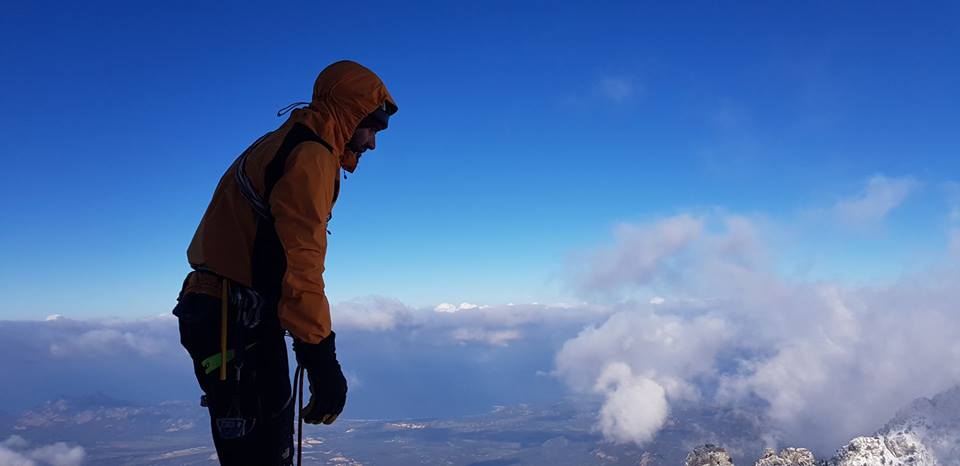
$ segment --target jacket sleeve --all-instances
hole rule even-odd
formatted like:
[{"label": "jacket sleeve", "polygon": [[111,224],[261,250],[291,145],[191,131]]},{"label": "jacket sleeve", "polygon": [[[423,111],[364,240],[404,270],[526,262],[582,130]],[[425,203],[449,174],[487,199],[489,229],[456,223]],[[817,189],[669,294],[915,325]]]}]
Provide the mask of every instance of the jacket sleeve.
[{"label": "jacket sleeve", "polygon": [[338,160],[324,147],[318,143],[308,142],[299,145],[290,153],[284,174],[278,181],[270,195],[270,205],[275,221],[275,228],[286,255],[286,271],[283,279],[278,314],[281,325],[297,338],[307,343],[317,343],[328,336],[332,330],[329,303],[325,295],[323,275],[327,240],[327,223],[332,207],[334,186],[338,175]]}]

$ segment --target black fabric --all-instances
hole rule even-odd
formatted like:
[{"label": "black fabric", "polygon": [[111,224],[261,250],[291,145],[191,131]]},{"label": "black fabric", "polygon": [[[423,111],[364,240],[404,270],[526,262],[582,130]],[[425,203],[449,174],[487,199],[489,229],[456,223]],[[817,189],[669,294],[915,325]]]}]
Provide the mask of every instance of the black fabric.
[{"label": "black fabric", "polygon": [[[204,359],[220,353],[220,299],[204,294],[181,292],[174,313],[178,318],[181,341],[193,361],[194,370],[210,414],[213,439],[221,465],[292,465],[294,410],[285,336],[277,315],[281,286],[286,267],[286,257],[275,228],[273,217],[269,216],[258,219],[252,258],[252,288],[256,293],[250,296],[231,294],[228,316],[229,325],[227,346],[237,356],[228,365],[226,381],[219,381],[219,369],[207,374],[201,363]],[[289,154],[300,144],[309,141],[320,143],[332,151],[332,147],[304,125],[294,124],[266,169],[263,199],[268,206],[270,193],[283,174]],[[243,314],[244,303],[257,302],[259,312],[256,316]]]},{"label": "black fabric", "polygon": [[[228,348],[236,349],[238,344],[248,347],[242,356],[243,366],[239,372],[234,360],[229,363],[226,380],[219,381],[219,369],[206,373],[200,362],[220,352],[220,299],[205,294],[182,293],[173,312],[178,318],[181,342],[192,358],[196,377],[204,394],[211,421],[211,430],[220,463],[225,466],[242,465],[291,465],[293,456],[293,436],[294,404],[291,400],[291,390],[285,338],[275,313],[266,308],[259,324],[245,333],[238,325],[231,325],[228,335]],[[238,322],[236,308],[231,308],[228,313],[228,322]]]},{"label": "black fabric", "polygon": [[320,423],[328,415],[334,415],[333,419],[343,411],[345,404],[348,387],[340,365],[337,360],[335,349],[335,333],[331,332],[329,336],[315,344],[309,344],[295,339],[293,346],[296,356],[297,362],[306,369],[310,387],[311,397],[308,404],[303,413],[304,421],[310,423]]},{"label": "black fabric", "polygon": [[[270,303],[278,302],[280,298],[282,281],[286,268],[286,256],[276,231],[273,217],[268,218],[259,218],[254,243],[252,258],[252,286]],[[269,205],[270,195],[275,185],[283,175],[287,160],[294,149],[301,143],[310,141],[320,143],[333,153],[332,147],[306,126],[298,123],[293,125],[282,142],[276,154],[266,168],[263,199]]]},{"label": "black fabric", "polygon": [[296,355],[296,359],[298,363],[308,368],[316,366],[327,365],[332,364],[337,362],[335,344],[336,333],[331,331],[329,335],[318,343],[314,344],[307,343],[299,340],[294,340],[293,347]]}]

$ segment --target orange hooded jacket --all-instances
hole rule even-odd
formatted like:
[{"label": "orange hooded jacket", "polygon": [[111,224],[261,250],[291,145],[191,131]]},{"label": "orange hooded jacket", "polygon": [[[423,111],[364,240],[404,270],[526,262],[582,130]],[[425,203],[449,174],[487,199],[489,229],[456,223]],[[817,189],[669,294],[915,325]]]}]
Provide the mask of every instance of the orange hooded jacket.
[{"label": "orange hooded jacket", "polygon": [[[388,107],[393,113],[397,106],[381,79],[369,69],[349,60],[328,65],[317,77],[310,106],[294,110],[285,123],[253,145],[223,175],[188,249],[188,259],[194,269],[210,272],[259,291],[271,302],[277,302],[277,312],[281,325],[297,338],[308,343],[317,343],[331,333],[330,305],[325,295],[323,275],[327,238],[327,223],[338,194],[340,169],[353,172],[359,159],[346,146],[361,120],[378,108]],[[269,219],[259,217],[241,191],[235,174],[240,163],[254,190],[269,203]],[[185,291],[211,294],[219,298],[219,284],[194,273],[188,281]]]}]

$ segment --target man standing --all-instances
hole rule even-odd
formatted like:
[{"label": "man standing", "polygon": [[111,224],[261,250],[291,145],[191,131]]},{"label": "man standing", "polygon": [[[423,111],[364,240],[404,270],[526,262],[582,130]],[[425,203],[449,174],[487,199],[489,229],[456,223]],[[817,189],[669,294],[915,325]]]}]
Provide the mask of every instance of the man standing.
[{"label": "man standing", "polygon": [[284,334],[290,332],[298,363],[306,370],[311,396],[302,414],[304,422],[332,424],[345,405],[347,386],[335,353],[335,340],[323,278],[328,222],[339,191],[340,169],[353,173],[363,152],[375,149],[376,133],[387,128],[388,118],[398,110],[395,102],[376,73],[354,62],[340,61],[325,68],[317,78],[309,106],[294,110],[282,126],[258,139],[225,172],[187,251],[193,271],[186,278],[174,312],[179,320],[181,341],[193,360],[195,372],[210,414],[213,438],[221,465],[292,465],[294,407]]}]

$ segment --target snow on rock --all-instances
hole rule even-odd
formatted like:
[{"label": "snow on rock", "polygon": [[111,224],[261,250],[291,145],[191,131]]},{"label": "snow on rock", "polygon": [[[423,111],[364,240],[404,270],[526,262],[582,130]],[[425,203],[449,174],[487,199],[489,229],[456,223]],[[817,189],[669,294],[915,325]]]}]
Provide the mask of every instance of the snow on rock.
[{"label": "snow on rock", "polygon": [[695,448],[685,459],[685,466],[733,466],[732,460],[729,454],[722,448],[711,444],[707,444]]},{"label": "snow on rock", "polygon": [[760,459],[755,462],[755,466],[818,466],[819,464],[811,451],[805,448],[785,448],[778,454],[772,448],[766,448]]},{"label": "snow on rock", "polygon": [[[827,461],[818,461],[810,451],[804,448],[785,448],[778,455],[775,450],[768,448],[753,466],[960,466],[960,384],[931,398],[919,398],[901,410],[882,428],[872,436],[857,437],[838,450],[833,458]],[[730,457],[724,449],[714,445],[708,444],[696,448],[686,457],[685,466],[733,466]]]},{"label": "snow on rock", "polygon": [[918,439],[926,448],[928,453],[942,466],[960,466],[960,384],[933,397],[917,399],[907,407],[901,410],[878,432],[886,437],[911,436]]},{"label": "snow on rock", "polygon": [[833,459],[829,462],[827,466],[935,466],[939,464],[929,453],[921,441],[915,435],[900,432],[895,434],[866,437],[858,437],[839,449]]}]

